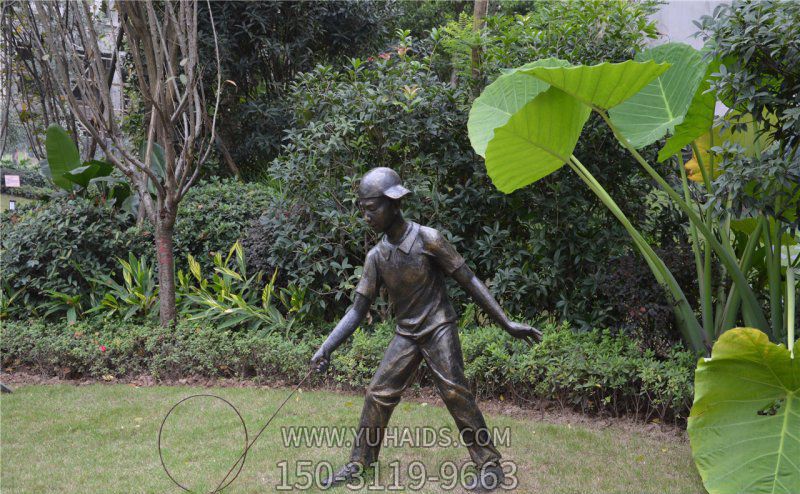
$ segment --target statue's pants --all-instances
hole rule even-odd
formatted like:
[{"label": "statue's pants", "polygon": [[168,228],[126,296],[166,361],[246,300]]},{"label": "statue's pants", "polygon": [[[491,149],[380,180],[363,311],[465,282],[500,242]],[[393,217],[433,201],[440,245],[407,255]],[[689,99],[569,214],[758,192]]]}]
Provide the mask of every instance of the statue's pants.
[{"label": "statue's pants", "polygon": [[400,401],[402,393],[411,381],[423,358],[431,372],[439,393],[456,422],[462,443],[467,446],[472,460],[479,467],[490,461],[499,461],[501,456],[493,444],[484,419],[467,385],[457,325],[450,324],[441,326],[429,334],[417,340],[396,334],[386,350],[381,363],[368,388],[357,434],[350,460],[368,466],[377,461],[386,426],[395,407]]}]

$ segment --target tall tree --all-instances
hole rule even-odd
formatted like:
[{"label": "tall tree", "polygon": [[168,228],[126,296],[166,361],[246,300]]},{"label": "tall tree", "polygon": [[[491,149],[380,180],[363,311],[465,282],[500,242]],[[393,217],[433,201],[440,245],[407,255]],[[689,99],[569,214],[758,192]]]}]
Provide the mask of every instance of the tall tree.
[{"label": "tall tree", "polygon": [[[473,81],[475,85],[475,90],[479,93],[483,89],[481,63],[481,44],[478,42],[471,47],[471,69]],[[480,40],[480,33],[486,24],[485,17],[488,11],[489,4],[489,0],[475,0],[473,11],[473,31],[478,35],[477,39]]]},{"label": "tall tree", "polygon": [[[219,49],[223,78],[236,84],[222,95],[217,133],[225,140],[217,142],[221,156],[228,165],[235,163],[244,177],[256,177],[263,173],[280,151],[285,129],[292,125],[286,92],[298,73],[310,71],[318,64],[337,64],[351,57],[375,56],[386,49],[395,39],[395,29],[400,10],[395,0],[333,0],[318,2],[284,0],[260,2],[240,1],[211,2],[215,29],[219,40],[218,47],[214,45],[211,27],[205,3],[200,4],[199,27],[201,56],[205,53],[212,55]],[[207,92],[217,83],[207,74],[205,85]]]},{"label": "tall tree", "polygon": [[0,53],[0,66],[3,72],[0,93],[2,100],[0,112],[0,153],[4,152],[8,143],[11,113],[15,113],[33,155],[40,159],[45,158],[44,138],[47,127],[55,123],[64,126],[76,137],[77,131],[75,119],[66,104],[58,97],[59,93],[50,84],[54,67],[49,57],[41,58],[34,56],[34,38],[42,35],[41,29],[32,13],[32,2],[17,0],[10,0],[0,4],[0,27],[2,46]]},{"label": "tall tree", "polygon": [[[85,1],[79,2],[34,2],[30,14],[43,29],[42,36],[32,37],[35,56],[53,58],[55,71],[48,76],[79,122],[79,126],[97,142],[108,160],[126,176],[138,196],[146,218],[154,225],[160,290],[160,319],[162,325],[167,325],[176,318],[173,245],[173,233],[179,203],[198,179],[202,166],[212,150],[221,89],[219,52],[211,62],[217,74],[213,107],[201,82],[209,61],[200,60],[198,45],[198,0],[122,1],[113,4],[120,14],[122,30],[133,62],[136,84],[145,108],[148,125],[146,151],[141,155],[133,150],[129,140],[120,130],[119,115],[114,111],[103,49],[113,51],[112,60],[118,58],[119,44],[103,42],[118,37],[98,33],[94,19],[101,14],[97,3]],[[217,41],[211,18],[212,34]]]}]

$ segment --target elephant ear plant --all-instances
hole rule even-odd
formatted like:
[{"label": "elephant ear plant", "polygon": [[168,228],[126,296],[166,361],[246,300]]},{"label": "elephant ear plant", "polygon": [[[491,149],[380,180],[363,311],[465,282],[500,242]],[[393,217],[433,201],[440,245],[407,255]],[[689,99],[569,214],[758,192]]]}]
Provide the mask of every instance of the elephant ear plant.
[{"label": "elephant ear plant", "polygon": [[757,493],[790,494],[800,492],[800,360],[795,355],[800,349],[797,343],[792,353],[784,346],[771,343],[764,332],[750,328],[736,328],[724,333],[714,345],[711,358],[701,360],[696,370],[695,387],[695,398],[688,422],[688,430],[695,461],[706,488],[711,494],[724,493]]},{"label": "elephant ear plant", "polygon": [[[509,194],[568,165],[612,212],[629,233],[634,244],[673,304],[677,325],[686,344],[700,354],[708,354],[716,337],[743,320],[755,335],[764,330],[776,342],[783,338],[784,319],[794,321],[794,303],[783,304],[783,293],[794,295],[795,286],[790,274],[800,255],[789,247],[796,237],[775,210],[747,210],[737,218],[715,212],[728,204],[713,191],[714,153],[744,152],[740,143],[732,147],[721,141],[720,130],[713,129],[715,98],[709,90],[708,76],[719,67],[713,58],[684,44],[670,43],[644,50],[634,60],[590,66],[574,65],[555,59],[540,60],[506,72],[490,85],[473,104],[468,127],[473,148],[484,157],[488,173],[497,188]],[[619,142],[688,218],[698,274],[702,321],[698,320],[681,287],[663,261],[573,151],[591,111],[597,113],[611,129]],[[770,292],[771,323],[765,314],[757,294],[758,286],[749,284],[757,252],[772,260],[772,266],[781,266],[782,245],[787,250],[783,269],[767,270],[770,285],[779,289]],[[659,159],[677,159],[681,171],[683,191],[676,191],[637,150],[667,138]],[[771,479],[776,479],[800,493],[800,461],[790,460],[773,469]],[[714,492],[743,492],[764,480],[764,471],[742,469],[737,489]],[[712,400],[731,401],[726,406],[747,414],[753,403],[736,402],[734,386],[714,393]],[[691,176],[702,181],[702,187],[689,180],[681,160],[681,151],[691,145],[698,167]],[[717,414],[693,426],[694,430],[733,426],[730,414]],[[783,401],[774,401],[776,413],[792,403],[798,389],[787,384]],[[761,382],[763,407],[775,400],[769,382]],[[733,220],[755,223],[749,234],[732,230]],[[766,335],[758,340],[775,355],[781,354]],[[770,442],[786,424],[773,421],[778,430],[769,430]],[[717,280],[712,279],[712,259],[718,260]],[[713,307],[712,286],[718,286],[717,307]],[[742,128],[737,124],[729,132],[728,141]],[[726,456],[732,451],[718,450],[711,455]],[[729,352],[726,358],[736,360],[741,353]],[[795,338],[792,330],[786,340],[790,346]],[[787,407],[786,417],[800,412]],[[780,233],[788,234],[786,242]]]}]

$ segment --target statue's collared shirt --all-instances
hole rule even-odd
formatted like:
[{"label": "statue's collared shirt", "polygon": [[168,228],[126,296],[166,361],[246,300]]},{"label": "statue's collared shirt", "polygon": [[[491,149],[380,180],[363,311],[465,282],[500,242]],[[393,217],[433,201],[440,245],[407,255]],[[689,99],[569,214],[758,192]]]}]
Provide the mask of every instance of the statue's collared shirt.
[{"label": "statue's collared shirt", "polygon": [[418,339],[443,325],[456,322],[457,316],[447,295],[444,277],[450,275],[464,264],[464,260],[438,231],[412,222],[398,245],[391,244],[385,236],[367,255],[361,279],[355,291],[372,301],[376,297],[381,286],[385,286],[394,309],[397,323],[396,333]]}]

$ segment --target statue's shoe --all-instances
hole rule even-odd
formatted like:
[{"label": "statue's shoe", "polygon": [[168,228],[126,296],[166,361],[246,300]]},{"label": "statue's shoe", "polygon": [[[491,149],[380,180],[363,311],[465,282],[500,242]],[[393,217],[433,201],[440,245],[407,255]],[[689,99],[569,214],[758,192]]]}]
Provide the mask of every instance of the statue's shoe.
[{"label": "statue's shoe", "polygon": [[360,464],[353,462],[349,462],[330,477],[322,480],[321,485],[322,488],[327,489],[335,486],[344,484],[356,478],[363,473],[363,469]]},{"label": "statue's shoe", "polygon": [[481,468],[475,477],[468,483],[464,487],[469,491],[479,493],[485,493],[494,491],[500,488],[504,481],[505,477],[502,467],[496,463],[490,463]]}]

